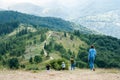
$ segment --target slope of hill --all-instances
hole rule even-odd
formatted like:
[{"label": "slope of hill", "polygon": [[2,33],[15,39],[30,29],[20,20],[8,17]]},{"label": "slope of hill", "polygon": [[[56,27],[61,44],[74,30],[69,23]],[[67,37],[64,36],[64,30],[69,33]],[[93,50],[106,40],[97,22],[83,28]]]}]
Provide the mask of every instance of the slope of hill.
[{"label": "slope of hill", "polygon": [[[1,61],[0,62],[2,64],[7,66],[6,64],[3,63],[4,59],[6,55],[7,58],[5,59],[5,62],[9,61],[9,59],[11,59],[12,57],[17,57],[18,59],[20,59],[20,64],[23,64],[27,66],[28,65],[28,62],[30,58],[32,58],[33,57],[34,58],[36,55],[39,55],[43,57],[43,59],[45,59],[45,56],[48,56],[49,55],[51,57],[55,59],[55,58],[58,59],[58,58],[62,58],[62,53],[61,52],[64,52],[66,54],[67,51],[68,51],[68,49],[70,49],[76,53],[77,56],[78,50],[77,49],[79,49],[79,46],[86,44],[83,41],[79,40],[79,38],[75,39],[74,41],[70,40],[70,34],[67,33],[67,35],[68,37],[64,37],[64,33],[63,32],[49,31],[48,29],[45,29],[44,28],[42,29],[42,28],[38,28],[37,29],[32,26],[29,25],[23,24],[20,25],[15,29],[11,33],[4,35],[0,37],[1,41],[0,41],[0,44],[2,47],[0,48],[0,53],[1,55],[0,56]],[[69,46],[66,45],[62,45],[66,43],[68,39],[69,41],[72,41],[72,44],[69,44]],[[44,51],[43,53],[41,53],[43,49]],[[47,47],[45,48],[45,43]],[[77,47],[72,47],[73,45]],[[57,49],[57,47],[62,47]],[[43,56],[43,53],[44,53],[45,56]],[[51,44],[54,46],[51,46]],[[66,51],[64,52],[64,50]],[[85,47],[85,46],[82,46]],[[31,29],[33,29],[31,30]],[[77,43],[77,42],[79,42]],[[57,46],[55,47],[55,46]],[[57,56],[59,56],[57,57]],[[29,64],[29,65],[31,65]],[[87,46],[87,45],[86,45]],[[56,48],[56,49],[55,49]],[[69,56],[68,56],[69,57]],[[45,60],[46,61],[46,60]],[[28,68],[28,67],[27,67]]]},{"label": "slope of hill", "polygon": [[0,11],[0,24],[12,22],[16,22],[15,21],[20,23],[31,24],[37,26],[44,27],[57,30],[61,30],[72,31],[73,28],[72,27],[71,23],[68,21],[63,20],[59,18],[47,17],[41,17],[30,15],[17,12],[11,11]]},{"label": "slope of hill", "polygon": [[[47,62],[49,62],[49,59],[59,59],[64,58],[65,60],[69,60],[71,56],[74,56],[76,61],[76,66],[81,68],[85,67],[87,68],[88,67],[87,62],[88,49],[91,44],[93,44],[96,46],[97,54],[96,63],[96,67],[109,68],[120,68],[120,64],[119,63],[120,59],[119,55],[120,40],[109,36],[88,34],[82,34],[81,32],[77,31],[75,31],[72,33],[56,31],[52,31],[48,29],[44,28],[36,28],[31,25],[22,24],[18,26],[18,27],[8,34],[4,35],[0,37],[0,55],[0,62],[1,68],[10,66],[9,62],[11,59],[16,60],[18,59],[18,61],[15,61],[19,63],[19,65],[15,65],[20,67],[18,68],[24,68],[28,70],[34,69],[32,70],[44,69]],[[16,63],[12,63],[10,64],[15,64]]]},{"label": "slope of hill", "polygon": [[[21,23],[34,25],[34,27],[39,27],[48,28],[54,30],[69,31],[77,30],[78,29],[82,31],[84,33],[94,33],[94,31],[88,29],[80,25],[76,25],[76,24],[72,22],[66,21],[60,18],[48,17],[41,17],[30,15],[17,12],[11,11],[0,11],[0,24],[2,28],[3,28],[2,31],[4,31],[4,28],[2,26],[9,25],[11,23],[13,23],[13,25],[15,25],[14,23],[19,24]],[[9,28],[7,26],[5,30]],[[13,26],[16,28],[17,26]]]},{"label": "slope of hill", "polygon": [[[93,44],[95,45],[97,52],[97,56],[95,65],[96,67],[105,68],[120,68],[120,53],[119,55],[120,49],[119,50],[120,45],[120,41],[119,39],[108,36],[102,35],[88,34],[92,32],[87,29],[82,26],[57,18],[47,17],[39,17],[25,14],[11,11],[4,11],[0,12],[0,41],[0,67],[3,68],[3,67],[8,68],[8,67],[13,69],[16,68],[22,68],[28,70],[35,70],[44,69],[47,62],[48,64],[51,59],[53,59],[53,61],[58,61],[59,63],[55,62],[55,66],[59,69],[61,68],[61,65],[59,61],[55,59],[59,59],[63,58],[60,61],[65,60],[67,63],[71,56],[75,57],[76,62],[76,66],[80,68],[87,68],[88,66],[88,62],[87,58],[89,46]],[[70,32],[67,31],[72,31]],[[86,34],[83,33],[88,33]]]}]

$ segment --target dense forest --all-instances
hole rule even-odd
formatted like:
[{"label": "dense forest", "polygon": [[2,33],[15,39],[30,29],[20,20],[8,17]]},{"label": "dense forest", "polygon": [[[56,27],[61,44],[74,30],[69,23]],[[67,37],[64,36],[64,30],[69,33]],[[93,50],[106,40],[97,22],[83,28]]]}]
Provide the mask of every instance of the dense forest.
[{"label": "dense forest", "polygon": [[0,11],[0,24],[8,23],[12,22],[16,22],[28,24],[31,24],[35,26],[45,27],[56,30],[62,30],[71,31],[72,30],[72,26],[70,22],[68,21],[63,20],[59,18],[47,17],[40,17],[32,15],[25,14],[17,12],[11,11]]}]

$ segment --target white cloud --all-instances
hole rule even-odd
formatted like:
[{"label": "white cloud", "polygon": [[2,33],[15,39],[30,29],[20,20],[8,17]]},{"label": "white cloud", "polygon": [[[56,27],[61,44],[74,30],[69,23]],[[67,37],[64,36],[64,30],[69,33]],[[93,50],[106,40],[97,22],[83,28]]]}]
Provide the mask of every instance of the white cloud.
[{"label": "white cloud", "polygon": [[26,2],[33,3],[39,3],[35,1],[39,1],[37,0],[32,1],[34,0],[0,0],[0,8],[6,9],[10,6],[14,5],[18,3],[22,3]]},{"label": "white cloud", "polygon": [[94,1],[96,3],[92,5],[95,5],[97,2],[97,6],[100,2],[106,2],[104,1],[108,2],[112,2],[110,3],[115,2],[117,4],[119,4],[120,0],[0,0],[0,7],[6,8],[7,7],[13,5],[17,3],[22,3],[27,2],[39,5],[44,7],[48,6],[46,7],[50,6],[50,7],[55,5],[55,6],[59,5],[69,8],[75,8],[79,7],[80,8],[82,6],[84,6],[84,4]]},{"label": "white cloud", "polygon": [[[40,11],[38,11],[40,15],[40,12],[45,15],[46,14],[51,14],[47,16],[54,16],[54,14],[58,15],[62,15],[71,17],[71,18],[75,17],[79,17],[84,16],[91,15],[99,13],[103,13],[103,12],[116,9],[120,9],[119,6],[120,8],[119,2],[120,4],[120,0],[0,0],[0,8],[5,9],[9,9],[7,8],[11,9],[14,8],[12,9],[16,8],[17,11],[18,9],[15,7],[13,7],[19,4],[20,5],[19,3],[30,3],[34,4],[38,6],[37,9]],[[30,9],[29,6],[29,4],[27,9],[31,12],[33,11],[28,9]],[[38,9],[39,7],[43,9],[43,11],[41,11]],[[24,8],[23,6],[22,6],[18,7],[20,8],[21,11],[23,7]],[[37,11],[34,11],[33,9],[34,14],[36,12],[37,14]],[[24,12],[25,10],[23,8]]]},{"label": "white cloud", "polygon": [[50,8],[45,8],[42,12],[43,14],[47,14],[49,12]]},{"label": "white cloud", "polygon": [[78,5],[82,4],[87,1],[90,1],[88,0],[0,0],[0,4],[1,6],[0,7],[2,8],[6,8],[15,4],[20,3],[28,2],[31,3],[45,7],[49,6],[53,6],[56,5],[54,6],[59,5],[66,7],[70,7],[69,8],[78,6]]},{"label": "white cloud", "polygon": [[120,27],[120,22],[114,22],[115,25]]}]

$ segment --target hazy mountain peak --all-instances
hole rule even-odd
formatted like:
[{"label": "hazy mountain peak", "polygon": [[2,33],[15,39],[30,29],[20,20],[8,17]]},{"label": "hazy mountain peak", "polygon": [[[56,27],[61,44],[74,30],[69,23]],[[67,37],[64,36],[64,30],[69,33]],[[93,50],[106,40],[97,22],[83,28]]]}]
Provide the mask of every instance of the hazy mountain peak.
[{"label": "hazy mountain peak", "polygon": [[92,30],[93,30],[97,31],[106,35],[109,35],[115,37],[120,38],[120,34],[119,36],[120,30],[120,10],[114,10],[110,11],[107,12],[103,13],[102,13],[95,15],[88,16],[82,17],[72,20],[73,21],[83,25],[88,28]]},{"label": "hazy mountain peak", "polygon": [[16,4],[12,6],[9,7],[11,11],[12,10],[17,11],[30,14],[39,15],[39,13],[43,12],[42,11],[42,7],[31,3],[20,3]]},{"label": "hazy mountain peak", "polygon": [[120,16],[119,12],[120,12],[119,10],[114,10],[107,12],[98,14],[96,15],[87,16],[83,17],[80,17],[80,20],[91,21],[89,22],[93,21],[98,22],[96,21],[103,22],[105,21],[108,22],[118,21]]}]

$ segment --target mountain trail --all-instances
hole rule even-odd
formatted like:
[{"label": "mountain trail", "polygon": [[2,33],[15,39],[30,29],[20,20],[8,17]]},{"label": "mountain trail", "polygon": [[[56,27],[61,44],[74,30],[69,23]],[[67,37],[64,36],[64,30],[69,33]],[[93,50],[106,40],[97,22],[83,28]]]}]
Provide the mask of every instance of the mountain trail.
[{"label": "mountain trail", "polygon": [[[45,49],[44,48],[44,44],[46,44],[48,39],[49,39],[53,32],[51,31],[50,30],[46,39],[43,43],[43,46],[42,47],[44,51],[44,55],[47,56],[48,55]],[[51,57],[50,55],[50,59],[53,59],[52,55]]]}]

